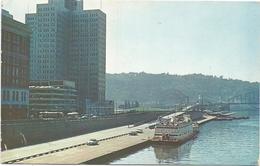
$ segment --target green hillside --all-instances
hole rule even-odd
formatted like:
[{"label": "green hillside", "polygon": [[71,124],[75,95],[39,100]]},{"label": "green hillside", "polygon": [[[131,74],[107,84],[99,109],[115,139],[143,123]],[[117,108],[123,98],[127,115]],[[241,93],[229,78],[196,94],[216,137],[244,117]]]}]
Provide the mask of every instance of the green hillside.
[{"label": "green hillside", "polygon": [[132,100],[136,100],[142,103],[151,103],[170,104],[184,102],[189,95],[189,101],[194,101],[198,100],[198,95],[203,96],[205,101],[214,102],[220,101],[220,99],[225,100],[233,96],[250,92],[255,92],[259,93],[259,83],[253,83],[246,81],[237,80],[229,79],[224,79],[221,77],[207,76],[200,74],[183,75],[183,76],[178,75],[160,74],[150,74],[141,72],[143,73],[133,73],[111,74],[107,74],[106,81],[106,89],[107,87],[106,96],[108,98],[117,101]]}]

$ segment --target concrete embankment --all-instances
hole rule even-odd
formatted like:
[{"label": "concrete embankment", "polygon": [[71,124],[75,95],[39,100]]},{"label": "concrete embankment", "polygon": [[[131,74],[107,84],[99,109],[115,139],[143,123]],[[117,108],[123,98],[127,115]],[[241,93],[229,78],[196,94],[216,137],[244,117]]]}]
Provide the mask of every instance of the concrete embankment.
[{"label": "concrete embankment", "polygon": [[[126,126],[101,131],[84,135],[66,139],[47,143],[25,147],[2,152],[1,155],[2,163],[12,163],[35,164],[78,164],[95,159],[96,158],[114,153],[118,151],[139,145],[144,143],[148,141],[153,135],[154,131],[148,128],[149,124],[150,123],[136,127],[130,128]],[[95,138],[100,140],[99,145],[93,146],[89,146],[85,144],[90,138]],[[144,133],[141,133],[136,136],[131,136],[127,134],[136,129],[142,128]]]},{"label": "concrete embankment", "polygon": [[97,131],[108,129],[131,124],[136,123],[142,122],[142,123],[154,120],[158,118],[158,116],[164,115],[169,112],[140,112],[116,115],[108,117],[101,117],[94,119],[70,120],[55,120],[41,121],[37,120],[33,121],[13,121],[1,122],[2,150],[6,147],[10,149],[42,143],[75,136]]},{"label": "concrete embankment", "polygon": [[[146,144],[154,135],[154,130],[149,128],[149,126],[155,125],[155,122],[150,122],[136,127],[132,127],[126,126],[110,129],[104,130],[97,132],[87,134],[65,139],[41,144],[15,149],[2,152],[2,163],[11,163],[34,164],[74,164],[87,163],[96,160],[101,157],[108,156],[112,155],[137,146]],[[90,146],[86,145],[86,141],[93,138],[100,140],[100,144],[96,146]],[[129,133],[138,129],[143,129],[143,133],[138,134],[137,136],[130,136]],[[178,112],[171,115],[172,116],[177,116],[182,114],[185,112]]]},{"label": "concrete embankment", "polygon": [[[26,147],[10,150],[5,151],[1,153],[2,159],[2,163],[14,163],[37,164],[77,164],[92,160],[100,157],[108,155],[145,143],[153,137],[154,131],[153,129],[149,129],[149,126],[154,125],[156,122],[148,122],[139,126],[135,127],[124,126],[116,128],[104,130],[97,132],[87,134],[65,139]],[[87,146],[86,143],[88,140],[94,138],[100,141],[100,144],[96,146]],[[142,129],[144,133],[140,133],[136,136],[130,136],[129,133],[138,129]],[[175,115],[182,114],[182,112],[174,113]]]}]

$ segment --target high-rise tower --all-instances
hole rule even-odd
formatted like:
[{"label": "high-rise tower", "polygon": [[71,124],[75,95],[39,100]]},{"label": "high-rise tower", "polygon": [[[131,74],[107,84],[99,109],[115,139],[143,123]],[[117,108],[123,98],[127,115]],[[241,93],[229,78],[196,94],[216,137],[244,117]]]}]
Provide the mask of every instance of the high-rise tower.
[{"label": "high-rise tower", "polygon": [[78,91],[80,107],[80,111],[84,111],[86,100],[96,103],[101,103],[105,101],[105,97],[106,49],[106,15],[100,10],[83,10],[83,0],[49,0],[47,4],[41,4],[37,5],[37,12],[33,14],[26,14],[26,22],[32,29],[33,33],[32,35],[30,53],[31,51],[30,68],[31,66],[30,77],[31,80],[68,80],[75,81]]}]

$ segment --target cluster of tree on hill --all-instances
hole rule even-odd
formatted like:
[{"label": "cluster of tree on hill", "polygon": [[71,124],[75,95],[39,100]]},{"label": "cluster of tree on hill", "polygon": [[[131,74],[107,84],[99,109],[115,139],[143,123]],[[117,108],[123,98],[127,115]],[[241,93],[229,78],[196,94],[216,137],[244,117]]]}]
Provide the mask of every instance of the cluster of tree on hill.
[{"label": "cluster of tree on hill", "polygon": [[198,96],[203,96],[203,99],[207,102],[213,102],[226,101],[232,97],[240,94],[244,94],[250,92],[255,92],[259,93],[259,83],[257,82],[252,83],[252,82],[237,80],[229,79],[223,79],[223,77],[209,76],[204,75],[200,74],[180,75],[171,75],[166,73],[160,74],[150,74],[142,72],[143,73],[132,73],[110,74],[106,74],[106,97],[115,101],[136,100],[142,103],[150,104],[155,103],[164,105],[170,104],[187,102],[188,101],[193,102],[198,100]]},{"label": "cluster of tree on hill", "polygon": [[126,100],[125,99],[124,104],[119,105],[118,108],[125,109],[135,108],[140,106],[138,101],[132,101]]}]

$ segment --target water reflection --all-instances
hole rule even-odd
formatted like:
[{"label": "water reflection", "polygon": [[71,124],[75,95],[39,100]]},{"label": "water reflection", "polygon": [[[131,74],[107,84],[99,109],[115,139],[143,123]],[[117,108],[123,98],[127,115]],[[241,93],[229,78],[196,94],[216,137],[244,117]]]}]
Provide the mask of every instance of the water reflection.
[{"label": "water reflection", "polygon": [[155,156],[158,161],[158,163],[170,163],[174,162],[179,161],[183,158],[189,158],[189,156],[192,144],[193,144],[193,140],[189,141],[184,144],[180,145],[163,145],[153,144],[152,146],[154,150]]}]

